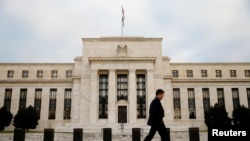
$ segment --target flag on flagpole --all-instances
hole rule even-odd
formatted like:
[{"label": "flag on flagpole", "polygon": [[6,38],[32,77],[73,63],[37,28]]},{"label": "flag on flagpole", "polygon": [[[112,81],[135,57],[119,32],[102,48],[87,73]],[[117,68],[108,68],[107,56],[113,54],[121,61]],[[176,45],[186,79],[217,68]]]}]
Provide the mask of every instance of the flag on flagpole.
[{"label": "flag on flagpole", "polygon": [[122,7],[122,27],[124,27],[124,23],[125,17],[123,6]]}]

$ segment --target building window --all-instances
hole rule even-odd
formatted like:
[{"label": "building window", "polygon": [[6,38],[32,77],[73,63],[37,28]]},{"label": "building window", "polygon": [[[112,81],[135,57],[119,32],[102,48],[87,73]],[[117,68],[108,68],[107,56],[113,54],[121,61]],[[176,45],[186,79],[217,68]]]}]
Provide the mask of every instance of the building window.
[{"label": "building window", "polygon": [[24,109],[26,108],[26,104],[27,94],[27,89],[21,89],[20,92],[19,107],[19,110]]},{"label": "building window", "polygon": [[250,70],[245,70],[245,77],[250,77]]},{"label": "building window", "polygon": [[188,78],[193,77],[193,70],[187,70],[187,77],[190,77]]},{"label": "building window", "polygon": [[216,73],[216,77],[222,77],[222,71],[220,70],[216,70],[215,73]]},{"label": "building window", "polygon": [[217,92],[218,102],[219,106],[221,106],[225,107],[224,93],[224,89],[222,88],[217,88]]},{"label": "building window", "polygon": [[100,74],[99,77],[99,118],[102,119],[107,119],[108,117],[108,74]]},{"label": "building window", "polygon": [[204,115],[210,108],[210,99],[209,96],[210,98],[209,93],[209,89],[207,88],[202,88],[203,97],[203,101]]},{"label": "building window", "polygon": [[71,119],[71,97],[72,89],[65,89],[64,100],[64,119]]},{"label": "building window", "polygon": [[39,119],[40,119],[41,104],[42,89],[35,89],[35,97],[34,104],[34,108],[37,114]]},{"label": "building window", "polygon": [[191,119],[195,119],[196,118],[196,114],[195,99],[195,95],[194,88],[188,88],[188,99],[189,113],[189,118]]},{"label": "building window", "polygon": [[117,98],[118,102],[120,100],[127,100],[128,96],[128,81],[127,74],[118,74],[117,77]]},{"label": "building window", "polygon": [[51,78],[57,78],[57,70],[52,70],[51,73]]},{"label": "building window", "polygon": [[230,76],[232,77],[236,77],[236,70],[230,70]]},{"label": "building window", "polygon": [[207,70],[201,70],[201,77],[207,77]]},{"label": "building window", "polygon": [[5,93],[4,102],[4,106],[8,109],[6,110],[10,111],[11,105],[12,89],[5,89]]},{"label": "building window", "polygon": [[50,89],[50,95],[49,99],[50,97],[49,102],[49,115],[48,119],[55,119],[56,117],[56,97],[57,89]]},{"label": "building window", "polygon": [[37,78],[42,78],[43,76],[43,70],[37,70]]},{"label": "building window", "polygon": [[66,73],[66,78],[71,78],[72,76],[72,70],[67,70]]},{"label": "building window", "polygon": [[105,119],[108,118],[108,74],[100,74],[99,77],[99,118]]},{"label": "building window", "polygon": [[233,108],[236,109],[237,109],[237,108],[240,104],[239,97],[239,93],[238,88],[232,88],[232,92],[233,104]]},{"label": "building window", "polygon": [[172,70],[172,73],[173,77],[179,77],[179,75],[178,70]]},{"label": "building window", "polygon": [[13,78],[14,74],[14,70],[8,70],[7,74],[7,78]]},{"label": "building window", "polygon": [[180,89],[178,88],[174,88],[173,91],[173,99],[174,113],[174,119],[181,119],[181,112],[180,97]]},{"label": "building window", "polygon": [[22,78],[28,78],[28,70],[23,70],[22,73]]},{"label": "building window", "polygon": [[145,74],[137,74],[136,78],[137,76],[137,118],[146,118],[146,81]]},{"label": "building window", "polygon": [[247,88],[247,94],[248,104],[248,108],[250,108],[250,88]]}]

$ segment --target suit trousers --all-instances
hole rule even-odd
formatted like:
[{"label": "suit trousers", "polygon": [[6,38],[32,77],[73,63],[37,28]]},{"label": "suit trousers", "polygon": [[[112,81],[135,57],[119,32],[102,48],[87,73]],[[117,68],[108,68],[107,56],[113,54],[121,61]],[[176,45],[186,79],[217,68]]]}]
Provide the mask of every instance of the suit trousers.
[{"label": "suit trousers", "polygon": [[169,141],[168,138],[167,131],[165,126],[163,122],[159,125],[152,125],[150,129],[149,134],[145,137],[144,141],[151,141],[153,138],[156,132],[157,130],[161,138],[161,141]]}]

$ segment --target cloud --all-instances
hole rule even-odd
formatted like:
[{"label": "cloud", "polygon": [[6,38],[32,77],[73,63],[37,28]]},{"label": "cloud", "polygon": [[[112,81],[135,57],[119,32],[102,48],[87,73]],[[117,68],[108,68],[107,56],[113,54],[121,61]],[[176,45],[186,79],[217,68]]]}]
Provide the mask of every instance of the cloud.
[{"label": "cloud", "polygon": [[163,37],[163,55],[170,57],[172,62],[208,62],[213,61],[218,62],[229,61],[249,61],[250,57],[247,53],[250,44],[249,40],[250,36],[249,2],[244,0],[211,0],[207,1],[193,0],[176,0],[172,1],[168,0],[159,0],[151,1],[139,0],[135,1],[131,0],[122,1],[112,0],[107,0],[103,3],[98,0],[80,0],[68,1],[58,0],[28,1],[2,0],[0,6],[0,43],[2,55],[0,58],[0,62],[73,62],[74,57],[82,55],[82,48],[81,37],[121,36],[121,6],[123,5],[125,12],[125,17],[124,36]]}]

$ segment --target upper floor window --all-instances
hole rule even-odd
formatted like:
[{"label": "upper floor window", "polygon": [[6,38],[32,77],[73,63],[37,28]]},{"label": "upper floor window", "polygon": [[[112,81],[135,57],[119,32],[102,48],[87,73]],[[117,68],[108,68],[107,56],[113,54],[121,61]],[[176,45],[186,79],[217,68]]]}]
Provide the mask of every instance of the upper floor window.
[{"label": "upper floor window", "polygon": [[102,119],[107,119],[108,117],[108,74],[100,74],[99,77],[99,118]]},{"label": "upper floor window", "polygon": [[247,88],[247,94],[248,104],[248,108],[250,108],[250,88]]},{"label": "upper floor window", "polygon": [[128,81],[127,74],[118,74],[117,77],[117,98],[118,102],[120,100],[127,100],[128,98]]},{"label": "upper floor window", "polygon": [[70,117],[71,113],[71,97],[72,89],[65,89],[64,98],[64,119],[71,119],[71,115]]},{"label": "upper floor window", "polygon": [[28,70],[23,70],[22,73],[22,78],[28,78]]},{"label": "upper floor window", "polygon": [[219,106],[221,106],[225,107],[225,103],[224,94],[224,89],[222,88],[217,88],[217,92],[218,102]]},{"label": "upper floor window", "polygon": [[25,109],[26,107],[27,91],[27,89],[21,89],[20,92],[19,107],[19,111],[21,109]]},{"label": "upper floor window", "polygon": [[137,91],[137,118],[146,118],[146,79],[145,74],[138,74],[136,75]]},{"label": "upper floor window", "polygon": [[232,77],[236,77],[236,70],[230,70],[230,76]]},{"label": "upper floor window", "polygon": [[250,77],[250,70],[245,70],[245,77]]},{"label": "upper floor window", "polygon": [[179,77],[179,75],[178,70],[172,70],[172,73],[173,77]]},{"label": "upper floor window", "polygon": [[181,119],[181,106],[180,103],[181,105],[180,100],[180,89],[178,88],[173,88],[173,99],[174,113],[174,119]]},{"label": "upper floor window", "polygon": [[43,89],[35,89],[35,97],[34,104],[34,108],[37,114],[39,119],[40,119],[41,104],[42,90]]},{"label": "upper floor window", "polygon": [[196,113],[195,98],[195,93],[194,88],[188,88],[188,100],[189,114],[189,118],[191,119],[195,119],[196,117]]},{"label": "upper floor window", "polygon": [[51,73],[51,77],[53,78],[57,78],[57,70],[52,70]]},{"label": "upper floor window", "polygon": [[57,89],[50,89],[49,104],[49,112],[48,119],[55,119],[56,117],[56,99]]},{"label": "upper floor window", "polygon": [[232,88],[232,92],[233,104],[233,108],[236,109],[237,109],[237,108],[240,104],[239,97],[239,93],[238,88]]},{"label": "upper floor window", "polygon": [[6,89],[5,92],[4,102],[4,106],[6,107],[8,111],[10,111],[11,105],[12,89]]},{"label": "upper floor window", "polygon": [[66,78],[71,78],[72,76],[72,70],[66,70]]},{"label": "upper floor window", "polygon": [[8,70],[7,75],[8,78],[13,78],[14,74],[14,70]]},{"label": "upper floor window", "polygon": [[187,70],[187,77],[193,77],[193,71],[191,70]]},{"label": "upper floor window", "polygon": [[37,78],[42,78],[43,76],[43,70],[37,70]]},{"label": "upper floor window", "polygon": [[210,102],[209,89],[207,88],[202,88],[203,98],[203,103],[204,113],[206,113],[210,108]]},{"label": "upper floor window", "polygon": [[207,77],[207,70],[201,70],[201,77]]},{"label": "upper floor window", "polygon": [[216,73],[216,77],[222,77],[222,71],[220,70],[216,70],[215,73]]}]

